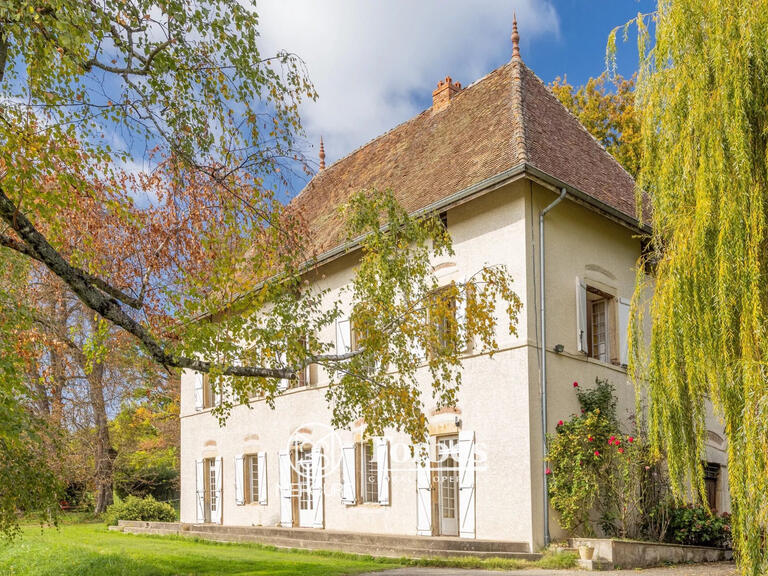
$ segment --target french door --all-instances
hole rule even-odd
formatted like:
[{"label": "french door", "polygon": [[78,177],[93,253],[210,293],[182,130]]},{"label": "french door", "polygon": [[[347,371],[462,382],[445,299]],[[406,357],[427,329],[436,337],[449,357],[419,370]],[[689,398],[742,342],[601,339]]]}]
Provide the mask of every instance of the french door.
[{"label": "french door", "polygon": [[296,463],[297,481],[297,491],[299,515],[299,526],[304,527],[312,527],[314,521],[316,504],[314,501],[312,488],[313,472],[313,463],[312,452],[309,450],[298,450]]},{"label": "french door", "polygon": [[459,474],[458,437],[437,438],[437,456],[438,460],[437,473],[437,499],[439,519],[439,531],[441,535],[455,536],[459,535]]}]

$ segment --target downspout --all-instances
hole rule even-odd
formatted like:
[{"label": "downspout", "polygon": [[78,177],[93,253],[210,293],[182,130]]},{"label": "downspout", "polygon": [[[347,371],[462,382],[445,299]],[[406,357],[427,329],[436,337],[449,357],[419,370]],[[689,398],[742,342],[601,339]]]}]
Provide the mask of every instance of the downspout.
[{"label": "downspout", "polygon": [[566,197],[566,189],[562,187],[560,196],[540,212],[539,221],[539,237],[540,255],[539,268],[540,302],[541,343],[540,366],[541,411],[543,456],[543,504],[544,526],[544,539],[545,547],[550,544],[549,520],[548,476],[546,472],[547,466],[546,459],[548,454],[547,445],[547,383],[546,370],[547,364],[546,355],[547,351],[546,340],[546,316],[545,293],[545,255],[544,232],[544,216]]}]

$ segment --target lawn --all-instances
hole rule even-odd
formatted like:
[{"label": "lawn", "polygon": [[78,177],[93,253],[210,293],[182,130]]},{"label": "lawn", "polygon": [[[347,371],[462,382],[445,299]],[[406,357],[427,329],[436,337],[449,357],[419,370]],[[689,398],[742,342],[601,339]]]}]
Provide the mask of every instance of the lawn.
[{"label": "lawn", "polygon": [[291,551],[283,551],[257,545],[216,543],[167,537],[140,536],[111,532],[102,524],[70,524],[41,531],[39,527],[25,527],[22,538],[10,544],[0,542],[0,574],[18,576],[97,576],[232,575],[247,576],[268,575],[329,575],[356,574],[367,571],[395,567],[399,563],[370,558],[328,553],[317,554]]}]

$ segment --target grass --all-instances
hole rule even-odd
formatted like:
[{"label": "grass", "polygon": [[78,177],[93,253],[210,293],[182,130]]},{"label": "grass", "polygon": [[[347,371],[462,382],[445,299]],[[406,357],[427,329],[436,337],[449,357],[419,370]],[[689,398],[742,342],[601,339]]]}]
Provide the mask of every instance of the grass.
[{"label": "grass", "polygon": [[508,559],[445,558],[411,559],[378,558],[327,551],[289,550],[254,544],[223,543],[169,536],[138,536],[108,531],[104,524],[62,524],[58,530],[31,526],[25,528],[21,539],[0,545],[0,575],[27,576],[137,576],[204,575],[248,576],[269,575],[281,576],[314,575],[332,576],[407,566],[437,566],[494,569],[513,569],[538,566],[544,568],[567,568],[575,565],[573,554],[547,554],[537,563]]}]

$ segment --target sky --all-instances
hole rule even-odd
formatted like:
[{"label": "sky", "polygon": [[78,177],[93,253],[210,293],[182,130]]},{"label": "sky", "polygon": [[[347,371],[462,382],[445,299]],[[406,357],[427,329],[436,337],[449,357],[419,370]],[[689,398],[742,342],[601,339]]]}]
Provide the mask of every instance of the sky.
[{"label": "sky", "polygon": [[[300,111],[306,133],[305,154],[313,160],[322,134],[329,164],[431,106],[431,93],[439,79],[449,76],[466,86],[510,60],[513,12],[517,15],[522,59],[546,84],[563,74],[575,87],[605,71],[605,48],[609,32],[639,14],[654,10],[655,1],[638,0],[254,0],[260,18],[261,54],[285,50],[302,57],[319,96],[316,102],[306,102]],[[636,36],[631,34],[626,44],[619,41],[618,58],[619,73],[630,76],[637,67]],[[299,181],[292,184],[299,189],[305,182]]]}]

